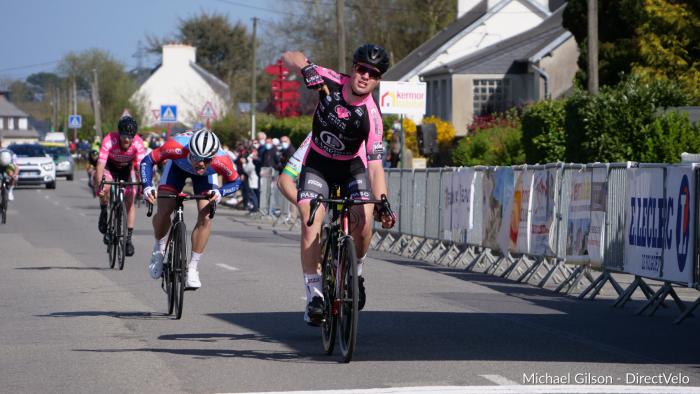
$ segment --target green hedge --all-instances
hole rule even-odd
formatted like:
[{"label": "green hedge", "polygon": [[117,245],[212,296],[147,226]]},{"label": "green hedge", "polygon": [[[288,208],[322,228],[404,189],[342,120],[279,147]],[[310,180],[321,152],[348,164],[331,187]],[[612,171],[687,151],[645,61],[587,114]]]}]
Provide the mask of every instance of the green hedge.
[{"label": "green hedge", "polygon": [[645,136],[645,147],[640,153],[638,159],[643,162],[670,163],[679,162],[681,153],[685,151],[693,153],[700,153],[700,125],[691,123],[687,115],[671,111],[657,118],[650,124],[645,127],[643,133]]},{"label": "green hedge", "polygon": [[452,154],[452,161],[455,166],[496,165],[514,165],[524,163],[525,155],[521,139],[522,132],[519,125],[512,126],[504,126],[481,130],[477,130],[473,135],[470,135],[460,140]]},{"label": "green hedge", "polygon": [[565,113],[565,100],[545,100],[534,104],[526,108],[523,113],[522,120],[522,141],[527,163],[550,163],[564,160],[566,153],[566,132],[564,127]]}]

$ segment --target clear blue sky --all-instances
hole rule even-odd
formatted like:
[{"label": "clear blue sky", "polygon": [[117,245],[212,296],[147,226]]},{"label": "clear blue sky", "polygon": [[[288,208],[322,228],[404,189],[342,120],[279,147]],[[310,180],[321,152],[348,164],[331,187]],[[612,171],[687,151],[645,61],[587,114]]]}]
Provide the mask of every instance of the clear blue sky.
[{"label": "clear blue sky", "polygon": [[[0,79],[23,79],[30,74],[43,71],[54,71],[58,61],[68,52],[79,52],[93,47],[105,50],[130,69],[136,66],[138,61],[133,55],[137,52],[139,39],[144,43],[147,34],[162,37],[175,33],[179,19],[198,14],[202,11],[226,14],[233,23],[239,20],[252,28],[252,20],[254,16],[267,21],[277,21],[286,15],[280,10],[293,8],[294,4],[281,0],[123,0],[116,1],[103,0],[0,0]],[[144,66],[154,65],[159,59],[153,56],[144,58]],[[264,23],[257,25],[264,29]]]}]

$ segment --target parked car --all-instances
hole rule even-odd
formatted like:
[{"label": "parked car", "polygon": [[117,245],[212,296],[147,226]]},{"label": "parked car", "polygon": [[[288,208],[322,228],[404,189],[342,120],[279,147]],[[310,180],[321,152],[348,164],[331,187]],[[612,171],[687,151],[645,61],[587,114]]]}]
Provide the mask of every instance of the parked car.
[{"label": "parked car", "polygon": [[41,142],[40,144],[44,147],[45,151],[53,158],[56,169],[56,177],[66,177],[67,181],[72,181],[74,177],[75,162],[72,157],[65,143],[51,142]]},{"label": "parked car", "polygon": [[49,189],[56,189],[56,167],[52,158],[46,152],[42,146],[38,144],[13,144],[8,147],[17,157],[17,163],[19,170],[18,185],[27,184],[44,184]]}]

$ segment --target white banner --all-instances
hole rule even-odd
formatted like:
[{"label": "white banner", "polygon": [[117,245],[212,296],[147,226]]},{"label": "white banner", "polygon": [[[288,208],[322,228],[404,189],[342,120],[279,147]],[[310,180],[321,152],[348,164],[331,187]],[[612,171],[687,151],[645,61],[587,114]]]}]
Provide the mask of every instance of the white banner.
[{"label": "white banner", "polygon": [[632,168],[627,170],[627,190],[625,224],[627,230],[625,240],[625,257],[624,270],[628,273],[645,277],[693,285],[694,239],[694,215],[695,185],[694,166],[667,166],[664,180],[664,168]]},{"label": "white banner", "polygon": [[554,247],[556,240],[556,227],[552,226],[555,210],[555,195],[556,169],[549,169],[545,170],[539,170],[534,173],[533,180],[533,185],[531,195],[532,205],[531,220],[530,225],[531,231],[531,244],[530,253],[534,255],[540,255],[554,256]]},{"label": "white banner", "polygon": [[499,167],[495,171],[491,170],[485,171],[483,180],[484,190],[483,199],[484,197],[484,234],[483,245],[491,249],[506,252],[508,249],[510,215],[512,203],[514,184],[514,176],[512,168],[508,167]]},{"label": "white banner", "polygon": [[426,113],[426,83],[422,82],[408,82],[382,81],[380,84],[379,98],[380,102],[380,110],[382,114],[410,114],[422,116]]},{"label": "white banner", "polygon": [[522,253],[529,253],[530,237],[529,233],[531,193],[533,178],[533,171],[529,170],[516,171],[515,185],[511,210],[511,216],[509,230],[509,250],[513,252]]},{"label": "white banner", "polygon": [[588,262],[588,242],[591,220],[591,212],[590,208],[591,198],[591,170],[572,170],[572,174],[570,184],[570,203],[568,213],[566,247],[566,259],[568,263],[584,263]]},{"label": "white banner", "polygon": [[587,246],[587,250],[590,258],[590,263],[595,266],[601,266],[603,262],[603,258],[605,218],[607,203],[607,184],[608,168],[593,168],[591,172],[591,201],[590,205],[591,213],[591,220]]},{"label": "white banner", "polygon": [[474,170],[470,168],[461,169],[454,174],[452,179],[453,191],[455,194],[455,204],[452,205],[452,230],[468,230],[471,207],[471,192],[472,182],[474,175]]},{"label": "white banner", "polygon": [[454,174],[454,172],[449,172],[442,175],[441,193],[443,201],[443,209],[441,213],[442,217],[441,224],[441,229],[443,233],[451,231],[452,227],[452,207],[454,203],[454,196],[452,192],[452,185]]}]

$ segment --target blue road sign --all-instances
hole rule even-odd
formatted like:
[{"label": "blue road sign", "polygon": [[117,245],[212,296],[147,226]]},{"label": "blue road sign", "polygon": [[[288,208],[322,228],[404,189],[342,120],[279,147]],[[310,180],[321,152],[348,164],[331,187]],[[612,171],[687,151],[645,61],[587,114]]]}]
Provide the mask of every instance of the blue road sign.
[{"label": "blue road sign", "polygon": [[177,105],[161,105],[160,118],[160,123],[177,123]]},{"label": "blue road sign", "polygon": [[82,120],[81,115],[69,115],[69,119],[68,124],[69,128],[76,129],[78,129],[82,127]]},{"label": "blue road sign", "polygon": [[204,124],[200,122],[198,122],[193,124],[192,129],[195,130],[199,129],[204,128]]}]

